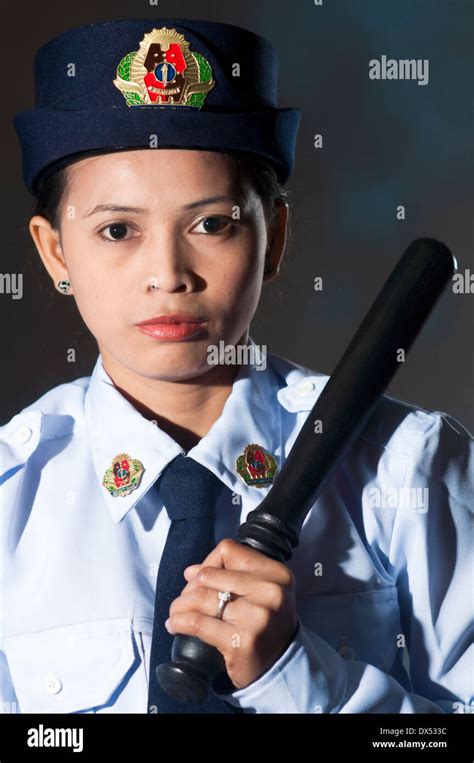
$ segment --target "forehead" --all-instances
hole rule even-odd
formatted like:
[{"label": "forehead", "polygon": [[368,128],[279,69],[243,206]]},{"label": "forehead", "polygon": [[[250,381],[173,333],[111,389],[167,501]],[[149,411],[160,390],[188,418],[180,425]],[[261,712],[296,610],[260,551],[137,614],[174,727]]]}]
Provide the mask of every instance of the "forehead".
[{"label": "forehead", "polygon": [[207,185],[211,183],[235,187],[241,185],[242,175],[228,154],[223,152],[192,149],[170,149],[141,149],[110,152],[81,159],[70,165],[68,175],[70,180],[86,183],[90,181],[99,182],[146,182],[150,181],[162,183],[181,184],[183,189],[192,185]]},{"label": "forehead", "polygon": [[202,199],[213,199],[239,206],[248,212],[254,207],[259,208],[260,204],[252,183],[240,166],[232,161],[232,156],[223,152],[185,149],[146,149],[113,152],[87,157],[69,165],[66,181],[65,196],[67,202],[85,210],[101,204],[114,204],[144,208],[154,208],[162,214],[172,213],[177,208],[185,208]]},{"label": "forehead", "polygon": [[104,153],[80,159],[68,166],[64,198],[68,204],[72,204],[82,211],[107,206],[148,209],[154,209],[161,214],[173,213],[177,209],[191,209],[197,207],[199,202],[223,202],[238,206],[248,214],[252,209],[259,213],[261,204],[250,177],[240,165],[233,161],[233,156],[223,152],[185,149],[137,150]]}]

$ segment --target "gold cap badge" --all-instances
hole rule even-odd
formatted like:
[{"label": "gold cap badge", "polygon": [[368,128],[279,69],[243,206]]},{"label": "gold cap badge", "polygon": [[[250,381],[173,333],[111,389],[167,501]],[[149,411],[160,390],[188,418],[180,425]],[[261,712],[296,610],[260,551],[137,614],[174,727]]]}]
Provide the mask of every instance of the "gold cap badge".
[{"label": "gold cap badge", "polygon": [[139,46],[139,50],[128,53],[118,64],[116,78],[112,82],[123,94],[128,106],[153,105],[161,106],[165,105],[201,107],[204,103],[207,94],[215,85],[210,64],[200,53],[190,51],[186,38],[175,29],[164,28],[154,29],[145,35]]}]

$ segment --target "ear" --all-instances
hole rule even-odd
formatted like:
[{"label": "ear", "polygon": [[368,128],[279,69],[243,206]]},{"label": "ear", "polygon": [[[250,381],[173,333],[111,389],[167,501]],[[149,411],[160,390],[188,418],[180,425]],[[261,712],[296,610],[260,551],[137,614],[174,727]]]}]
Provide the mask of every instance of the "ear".
[{"label": "ear", "polygon": [[263,284],[268,283],[276,278],[278,274],[281,261],[285,251],[287,236],[287,230],[289,214],[289,205],[283,198],[278,202],[268,235],[268,245],[265,260],[265,270],[270,271],[263,274]]},{"label": "ear", "polygon": [[[68,279],[68,272],[61,245],[59,231],[53,229],[49,221],[44,216],[36,215],[30,219],[29,226],[29,230],[38,252],[46,269],[53,281],[54,287],[59,291],[57,285],[59,281]],[[68,295],[72,295],[72,288],[68,291]]]}]

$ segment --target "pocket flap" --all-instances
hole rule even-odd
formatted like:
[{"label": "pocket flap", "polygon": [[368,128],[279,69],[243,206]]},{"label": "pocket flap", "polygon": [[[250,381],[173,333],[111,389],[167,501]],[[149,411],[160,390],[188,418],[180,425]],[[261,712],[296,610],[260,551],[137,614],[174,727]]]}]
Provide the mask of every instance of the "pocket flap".
[{"label": "pocket flap", "polygon": [[369,663],[386,672],[390,670],[397,655],[397,636],[401,635],[400,617],[397,587],[387,586],[382,588],[343,594],[296,597],[298,613],[304,625],[324,639],[344,657]]},{"label": "pocket flap", "polygon": [[86,622],[18,635],[4,637],[4,647],[21,712],[68,713],[82,711],[106,704],[115,690],[119,686],[135,660],[134,640],[130,620],[126,618]]}]

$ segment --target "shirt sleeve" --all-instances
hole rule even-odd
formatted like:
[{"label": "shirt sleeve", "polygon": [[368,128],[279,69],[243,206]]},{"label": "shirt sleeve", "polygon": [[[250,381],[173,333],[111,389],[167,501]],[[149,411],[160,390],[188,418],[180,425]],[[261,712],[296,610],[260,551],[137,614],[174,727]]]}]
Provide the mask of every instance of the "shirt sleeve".
[{"label": "shirt sleeve", "polygon": [[365,521],[368,534],[397,585],[401,619],[410,660],[410,682],[412,691],[407,691],[394,677],[370,664],[344,658],[328,643],[300,621],[294,640],[268,671],[247,687],[219,696],[247,712],[268,713],[455,713],[470,712],[472,705],[472,602],[473,586],[472,523],[473,439],[458,421],[445,414],[436,412],[421,418],[424,432],[416,431],[417,448],[407,463],[404,488],[427,488],[427,501],[422,511],[396,510],[395,518],[386,524],[367,507]]}]

